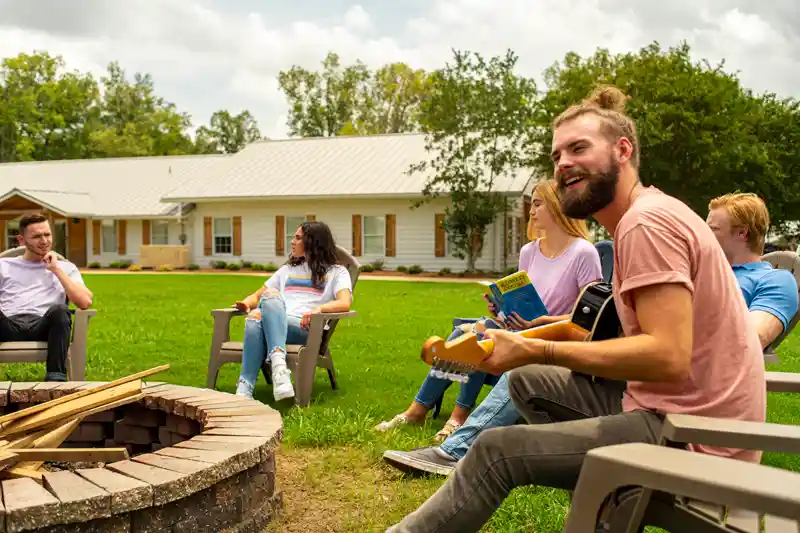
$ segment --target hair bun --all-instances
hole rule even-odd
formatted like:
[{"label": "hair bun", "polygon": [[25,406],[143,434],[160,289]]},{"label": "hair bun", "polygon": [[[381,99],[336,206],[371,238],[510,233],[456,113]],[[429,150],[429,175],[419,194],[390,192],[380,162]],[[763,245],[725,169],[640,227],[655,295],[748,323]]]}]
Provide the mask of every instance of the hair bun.
[{"label": "hair bun", "polygon": [[594,105],[600,108],[618,112],[624,114],[625,110],[626,104],[630,97],[626,95],[618,88],[612,85],[605,85],[596,87],[584,103]]}]

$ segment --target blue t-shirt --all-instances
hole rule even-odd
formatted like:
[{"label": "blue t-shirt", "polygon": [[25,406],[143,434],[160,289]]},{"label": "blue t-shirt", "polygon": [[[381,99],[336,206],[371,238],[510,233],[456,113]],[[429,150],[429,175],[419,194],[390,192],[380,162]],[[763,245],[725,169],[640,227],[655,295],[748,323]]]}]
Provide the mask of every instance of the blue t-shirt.
[{"label": "blue t-shirt", "polygon": [[798,311],[798,287],[794,277],[789,271],[782,269],[775,269],[769,262],[753,262],[732,266],[733,270],[750,311],[758,310],[770,313],[781,321],[785,330],[791,320]]}]

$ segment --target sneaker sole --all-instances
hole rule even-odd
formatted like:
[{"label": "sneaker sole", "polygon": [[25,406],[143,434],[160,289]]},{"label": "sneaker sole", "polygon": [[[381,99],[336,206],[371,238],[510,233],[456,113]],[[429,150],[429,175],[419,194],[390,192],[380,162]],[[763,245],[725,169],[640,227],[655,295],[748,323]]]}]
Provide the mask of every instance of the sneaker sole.
[{"label": "sneaker sole", "polygon": [[384,460],[399,470],[409,474],[420,475],[432,474],[447,477],[453,472],[455,468],[413,458],[406,454],[401,452],[386,451],[383,455]]},{"label": "sneaker sole", "polygon": [[274,398],[276,401],[280,401],[285,399],[292,398],[295,396],[294,390],[289,391],[280,393],[274,393]]}]

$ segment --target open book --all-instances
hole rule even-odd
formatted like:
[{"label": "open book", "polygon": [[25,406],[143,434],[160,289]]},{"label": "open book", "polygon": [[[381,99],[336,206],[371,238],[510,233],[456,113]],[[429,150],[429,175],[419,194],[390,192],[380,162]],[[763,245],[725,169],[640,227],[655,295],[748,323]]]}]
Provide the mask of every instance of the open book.
[{"label": "open book", "polygon": [[519,271],[494,282],[478,281],[484,286],[488,297],[496,306],[498,310],[498,319],[503,320],[515,312],[524,319],[529,321],[549,313],[525,271]]}]

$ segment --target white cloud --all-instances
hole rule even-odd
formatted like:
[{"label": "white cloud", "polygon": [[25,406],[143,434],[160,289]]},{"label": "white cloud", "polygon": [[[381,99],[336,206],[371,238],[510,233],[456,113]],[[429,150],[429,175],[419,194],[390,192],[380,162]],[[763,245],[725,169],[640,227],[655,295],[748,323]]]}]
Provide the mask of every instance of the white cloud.
[{"label": "white cloud", "polygon": [[[196,125],[206,122],[215,109],[226,108],[235,112],[247,107],[257,118],[264,134],[274,138],[285,137],[286,104],[277,84],[277,73],[295,64],[316,69],[328,50],[337,52],[345,64],[360,59],[373,67],[392,61],[405,61],[415,67],[436,68],[451,58],[451,48],[469,49],[486,55],[499,54],[511,47],[520,57],[520,73],[538,77],[542,71],[569,51],[590,55],[599,45],[617,52],[633,50],[658,39],[664,47],[687,38],[697,55],[716,61],[726,56],[730,66],[741,71],[742,81],[760,91],[768,89],[788,95],[800,93],[800,39],[784,26],[758,12],[741,8],[711,9],[720,4],[711,0],[657,4],[635,4],[614,0],[495,0],[429,0],[420,14],[400,16],[395,8],[389,16],[367,0],[352,4],[336,16],[297,16],[287,22],[266,11],[240,11],[212,6],[208,0],[130,0],[91,8],[92,19],[76,5],[90,0],[74,0],[73,21],[47,21],[46,0],[27,0],[25,4],[40,4],[41,10],[17,15],[12,3],[3,8],[4,20],[0,22],[0,55],[7,56],[40,48],[63,55],[69,67],[102,75],[109,60],[118,60],[128,72],[145,71],[153,75],[158,92],[192,114]],[[228,0],[229,7],[244,0]]]}]

